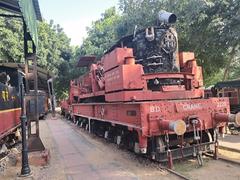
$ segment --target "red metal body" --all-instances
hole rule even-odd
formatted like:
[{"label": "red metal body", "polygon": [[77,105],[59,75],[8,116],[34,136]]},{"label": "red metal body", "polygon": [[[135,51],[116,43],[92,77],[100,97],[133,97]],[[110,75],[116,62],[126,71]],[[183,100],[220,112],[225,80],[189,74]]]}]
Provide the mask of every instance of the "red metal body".
[{"label": "red metal body", "polygon": [[[113,127],[116,126],[126,127],[130,131],[135,131],[138,135],[138,145],[141,153],[146,153],[149,146],[149,139],[156,137],[161,137],[167,135],[181,135],[185,134],[193,137],[193,133],[212,131],[217,128],[221,129],[228,120],[226,118],[230,111],[228,98],[214,98],[204,99],[203,80],[201,67],[197,66],[196,60],[193,53],[187,52],[179,53],[177,61],[180,67],[180,72],[171,72],[151,73],[145,74],[141,64],[136,64],[132,53],[132,49],[126,48],[117,48],[103,57],[100,62],[91,65],[89,73],[75,80],[70,82],[70,88],[69,101],[62,102],[62,108],[67,109],[76,122],[81,118],[89,119],[88,126],[92,125],[90,120],[108,123]],[[170,79],[178,83],[162,85],[158,88],[152,89],[148,82],[162,81]],[[186,140],[184,143],[191,143]]]},{"label": "red metal body", "polygon": [[1,140],[3,136],[4,137],[8,134],[12,132],[16,127],[20,126],[20,119],[21,109],[19,108],[14,109],[2,110],[0,112],[0,138]]},{"label": "red metal body", "polygon": [[228,97],[230,102],[230,105],[235,105],[235,106],[240,104],[239,101],[240,103],[239,94],[239,89],[237,88],[233,89],[235,88],[227,88],[222,91],[224,92],[219,92],[218,97]]},{"label": "red metal body", "polygon": [[214,144],[217,150],[217,133],[222,131],[225,124],[230,121],[235,121],[240,122],[240,118],[230,115],[229,102],[229,98],[213,98],[205,99],[204,95],[202,69],[197,63],[193,52],[177,52],[177,38],[175,30],[171,26],[165,27],[153,27],[144,31],[140,31],[129,40],[123,38],[101,58],[101,60],[93,64],[94,58],[89,56],[80,59],[78,66],[89,64],[89,72],[82,76],[70,82],[69,100],[62,103],[62,109],[67,110],[74,122],[80,126],[90,131],[114,142],[119,145],[122,144],[137,153],[144,153],[159,161],[169,161],[170,166],[172,159],[193,155],[197,156],[201,156],[201,151],[209,151],[210,144]]},{"label": "red metal body", "polygon": [[[72,105],[73,111],[73,116],[86,116],[90,118],[97,119],[101,121],[105,121],[109,122],[113,125],[117,124],[128,127],[129,130],[136,130],[139,134],[140,138],[146,140],[139,144],[140,148],[147,148],[147,137],[157,136],[165,134],[174,134],[174,132],[165,129],[161,127],[161,122],[165,120],[172,121],[180,120],[184,120],[187,125],[187,132],[193,132],[193,127],[190,121],[192,117],[197,117],[199,121],[198,127],[200,131],[205,131],[216,127],[220,127],[224,125],[224,123],[219,123],[218,119],[215,121],[215,112],[229,113],[229,102],[227,98],[212,98],[210,99],[178,100],[161,101],[151,102],[140,102],[118,103],[81,103]],[[225,118],[221,119],[226,122]]]},{"label": "red metal body", "polygon": [[215,97],[224,97],[229,98],[230,105],[231,111],[232,113],[236,113],[239,112],[240,97],[239,88],[225,88],[217,90],[216,89],[216,93],[214,95],[211,89],[205,89],[204,92],[206,98]]},{"label": "red metal body", "polygon": [[69,100],[62,100],[60,103],[60,104],[62,115],[65,115],[70,114],[70,105]]},{"label": "red metal body", "polygon": [[[91,65],[90,72],[84,76],[70,82],[70,91],[69,98],[70,102],[81,102],[81,99],[91,98],[104,95],[106,102],[133,101],[154,100],[173,99],[177,99],[200,98],[204,96],[204,92],[202,88],[203,83],[202,76],[202,71],[201,67],[197,66],[193,53],[185,52],[179,53],[179,59],[181,71],[180,73],[166,73],[144,74],[142,65],[133,63],[135,61],[128,61],[129,58],[134,60],[132,57],[132,50],[128,48],[117,48],[108,55],[104,56],[99,64],[103,64],[104,76],[102,79],[97,76],[99,69],[98,65],[94,64]],[[177,79],[182,82],[185,84],[160,86],[162,87],[156,91],[154,91],[148,88],[147,82],[153,79],[157,79],[161,80],[170,79]]]}]

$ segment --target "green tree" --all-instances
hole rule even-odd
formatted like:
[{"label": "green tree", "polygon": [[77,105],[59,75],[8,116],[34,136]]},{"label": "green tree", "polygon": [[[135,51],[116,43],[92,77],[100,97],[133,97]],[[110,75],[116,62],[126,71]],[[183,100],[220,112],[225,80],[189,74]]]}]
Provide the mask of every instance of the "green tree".
[{"label": "green tree", "polygon": [[[80,56],[89,55],[95,55],[99,58],[120,38],[127,35],[132,34],[135,28],[140,29],[154,25],[159,11],[164,10],[175,13],[179,18],[175,26],[178,32],[179,46],[179,51],[193,51],[198,59],[198,64],[202,65],[204,70],[205,84],[209,85],[221,80],[239,78],[240,74],[240,35],[239,31],[240,27],[240,0],[139,0],[119,0],[119,6],[120,14],[114,7],[108,9],[104,12],[99,20],[93,22],[91,26],[87,28],[87,36],[80,47],[74,47],[70,46],[70,40],[66,35],[60,25],[55,25],[53,21],[39,23],[39,47],[37,52],[38,64],[39,66],[56,74],[56,90],[58,97],[66,96],[70,79],[73,79],[84,73],[86,69],[76,68],[76,63]],[[0,46],[0,62],[24,62],[23,53],[23,37],[22,22],[15,19],[0,18],[0,35],[1,39]]]},{"label": "green tree", "polygon": [[59,25],[54,25],[52,20],[49,24],[45,22],[40,22],[39,25],[39,31],[38,35],[39,41],[39,45],[37,53],[38,61],[38,65],[57,74],[58,72],[58,66],[64,61],[69,61],[72,57],[73,51],[71,46],[70,45],[70,38],[68,38]]},{"label": "green tree", "polygon": [[[59,97],[62,93],[68,90],[69,80],[72,79],[70,66],[74,54],[73,49],[70,45],[70,38],[67,37],[60,25],[54,25],[53,20],[49,23],[44,21],[38,23],[38,33],[39,45],[37,51],[37,58],[38,66],[54,73],[56,77],[56,92]],[[0,35],[1,39],[0,44],[0,62],[9,62],[24,63],[23,44],[23,33],[22,22],[20,19],[8,18],[0,18]],[[63,81],[66,79],[67,83]],[[61,67],[67,67],[65,69]],[[62,71],[64,73],[63,77]]]},{"label": "green tree", "polygon": [[101,57],[106,50],[112,45],[114,44],[117,39],[115,31],[115,27],[116,27],[120,18],[120,14],[117,14],[115,7],[108,9],[103,13],[101,18],[98,20],[92,23],[92,26],[87,28],[87,32],[88,36],[87,37],[83,42],[83,43],[80,48],[78,53],[80,56],[83,55],[96,55],[97,57]]},{"label": "green tree", "polygon": [[56,75],[55,84],[56,94],[58,98],[62,98],[66,97],[70,79],[73,79],[72,73],[73,73],[72,69],[74,69],[75,55],[74,48],[70,44],[70,40],[64,32],[60,25],[55,25],[52,19],[49,24],[45,22],[41,22],[39,25],[39,47],[37,55],[39,60],[38,65],[52,72]]},{"label": "green tree", "polygon": [[[19,63],[24,62],[23,47],[23,41],[21,41],[23,38],[22,30],[22,24],[21,20],[12,18],[6,18],[0,17],[0,39],[1,37],[0,46],[0,62],[17,62]],[[0,13],[4,13],[5,12],[1,10]]]}]

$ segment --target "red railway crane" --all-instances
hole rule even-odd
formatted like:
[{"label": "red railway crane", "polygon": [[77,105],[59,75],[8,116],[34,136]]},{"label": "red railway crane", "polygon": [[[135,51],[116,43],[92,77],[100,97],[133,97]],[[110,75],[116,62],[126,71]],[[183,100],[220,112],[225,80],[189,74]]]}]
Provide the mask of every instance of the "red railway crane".
[{"label": "red railway crane", "polygon": [[[168,161],[171,168],[173,159],[192,156],[197,156],[200,164],[202,162],[201,157],[202,152],[214,152],[217,158],[217,133],[222,133],[225,123],[231,121],[240,124],[240,120],[239,115],[230,115],[229,102],[228,98],[204,98],[202,68],[198,65],[193,52],[178,52],[178,47],[177,34],[173,24],[176,20],[176,15],[166,12],[160,12],[157,26],[149,27],[145,29],[134,32],[134,34],[120,39],[113,47],[109,49],[101,59],[97,61],[92,56],[80,58],[78,66],[88,66],[90,70],[85,75],[71,81],[70,83],[69,100],[62,102],[62,111],[75,121],[78,125],[87,129],[116,143],[134,151],[135,153],[146,154],[153,159],[161,162]],[[215,144],[215,149],[211,146]]]}]

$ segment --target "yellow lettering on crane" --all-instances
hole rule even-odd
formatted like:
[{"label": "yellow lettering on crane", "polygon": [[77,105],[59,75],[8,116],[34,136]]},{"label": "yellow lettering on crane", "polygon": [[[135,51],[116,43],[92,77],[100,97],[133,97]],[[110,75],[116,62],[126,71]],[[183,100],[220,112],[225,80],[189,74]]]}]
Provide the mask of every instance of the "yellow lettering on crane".
[{"label": "yellow lettering on crane", "polygon": [[6,90],[1,92],[1,94],[3,101],[9,101],[9,92],[7,90],[6,88]]},{"label": "yellow lettering on crane", "polygon": [[3,101],[6,101],[5,91],[2,91],[1,95],[2,93],[2,97]]}]

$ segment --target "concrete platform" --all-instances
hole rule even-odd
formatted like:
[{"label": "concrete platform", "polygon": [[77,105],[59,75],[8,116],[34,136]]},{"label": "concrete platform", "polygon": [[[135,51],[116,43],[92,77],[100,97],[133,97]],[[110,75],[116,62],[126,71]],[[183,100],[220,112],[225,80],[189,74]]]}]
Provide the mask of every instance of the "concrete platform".
[{"label": "concrete platform", "polygon": [[45,146],[51,150],[51,160],[48,172],[50,179],[84,180],[119,180],[156,179],[178,179],[173,175],[161,170],[150,167],[146,167],[144,164],[140,164],[136,159],[131,160],[128,156],[128,153],[121,150],[117,149],[115,145],[111,144],[110,145],[105,142],[100,140],[92,135],[88,134],[88,132],[80,129],[73,124],[64,120],[59,115],[58,118],[49,118],[46,120],[40,122],[41,128],[41,137]]}]

